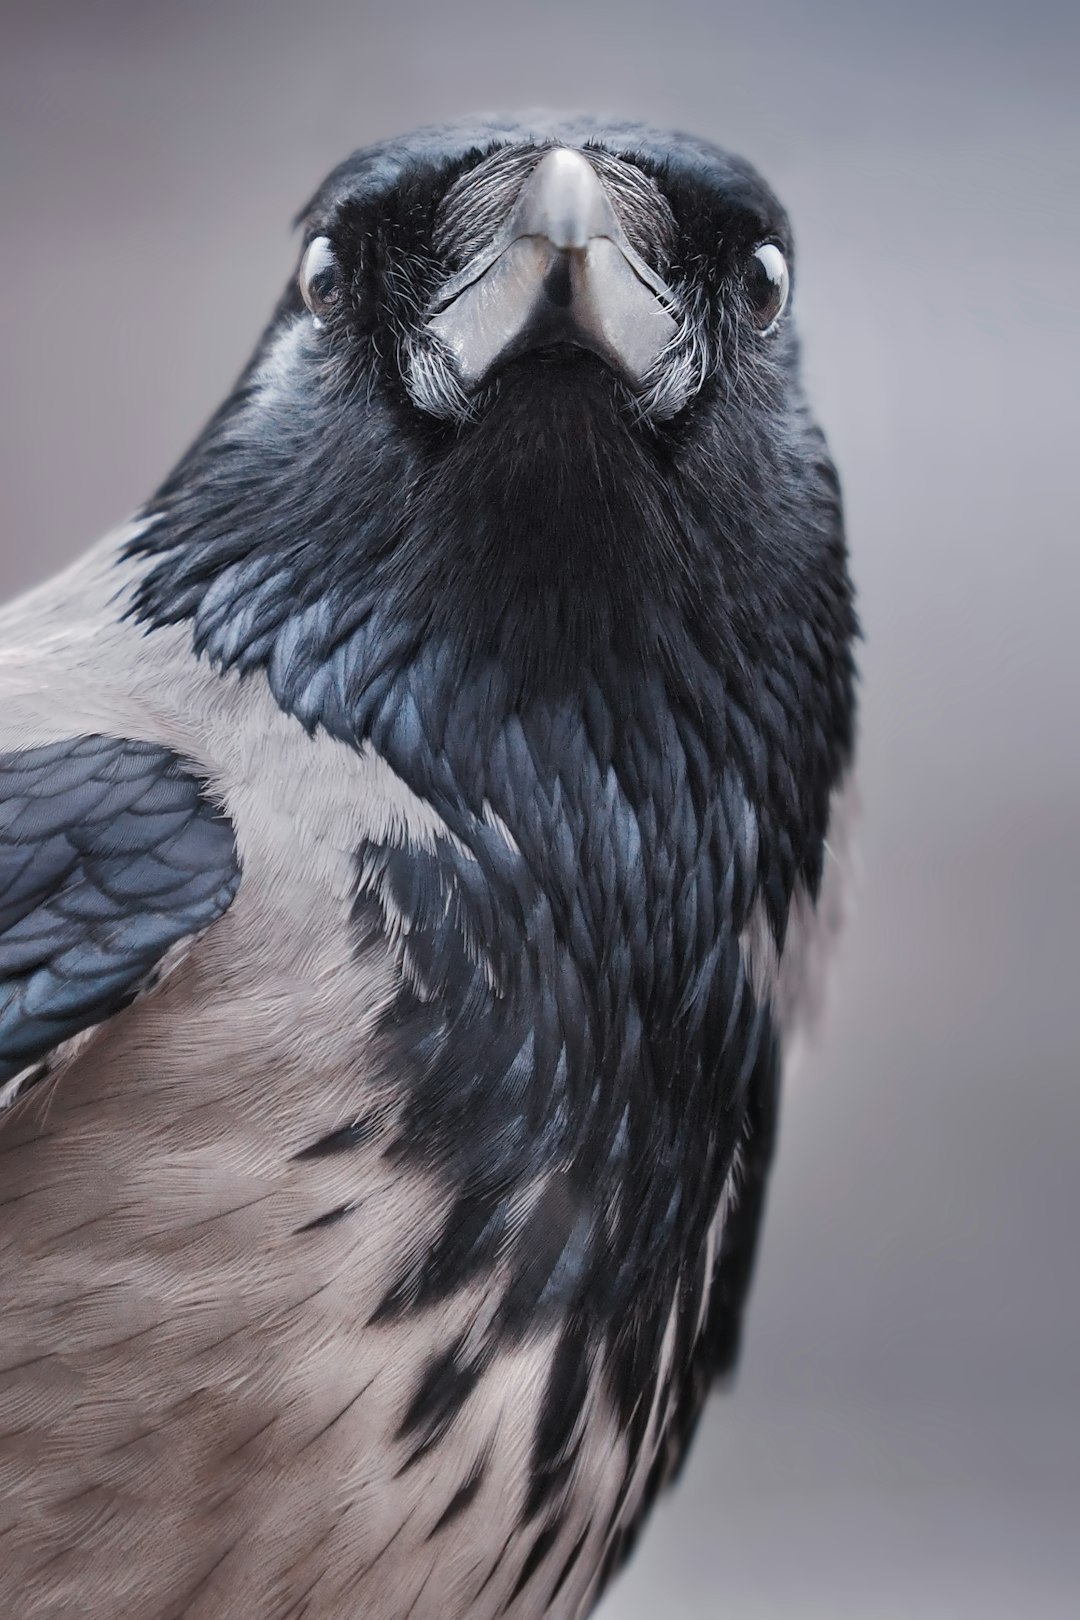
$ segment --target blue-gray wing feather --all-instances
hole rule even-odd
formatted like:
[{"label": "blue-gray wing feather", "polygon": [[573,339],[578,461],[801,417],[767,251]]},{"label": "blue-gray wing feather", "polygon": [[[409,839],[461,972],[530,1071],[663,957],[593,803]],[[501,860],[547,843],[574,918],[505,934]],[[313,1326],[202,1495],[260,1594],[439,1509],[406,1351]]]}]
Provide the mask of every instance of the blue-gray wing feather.
[{"label": "blue-gray wing feather", "polygon": [[240,875],[232,826],[193,769],[168,748],[149,742],[92,735],[0,755],[0,1084],[46,1056],[55,1046],[119,1011],[150,981],[164,954],[185,937],[200,933],[226,911],[236,892]]}]

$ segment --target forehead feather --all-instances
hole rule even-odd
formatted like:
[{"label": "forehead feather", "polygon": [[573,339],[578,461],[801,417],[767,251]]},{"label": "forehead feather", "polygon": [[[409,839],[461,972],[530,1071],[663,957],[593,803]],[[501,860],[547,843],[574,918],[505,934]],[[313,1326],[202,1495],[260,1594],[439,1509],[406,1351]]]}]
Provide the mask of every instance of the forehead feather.
[{"label": "forehead feather", "polygon": [[641,166],[675,187],[750,213],[766,225],[786,226],[785,214],[774,194],[748,162],[709,141],[677,132],[666,132],[639,122],[602,120],[590,116],[566,117],[541,113],[518,119],[495,117],[465,120],[427,127],[355,152],[332,172],[300,215],[301,220],[326,222],[346,203],[374,205],[404,181],[429,179],[434,183],[482,160],[503,146],[566,145],[579,148],[596,147]]}]

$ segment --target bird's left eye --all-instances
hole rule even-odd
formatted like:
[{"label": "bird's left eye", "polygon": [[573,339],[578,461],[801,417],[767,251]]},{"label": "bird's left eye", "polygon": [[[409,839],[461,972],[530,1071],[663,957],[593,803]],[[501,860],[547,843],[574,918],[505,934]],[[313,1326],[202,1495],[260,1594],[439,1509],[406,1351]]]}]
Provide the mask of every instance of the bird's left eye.
[{"label": "bird's left eye", "polygon": [[329,238],[320,235],[311,241],[302,257],[299,274],[299,287],[305,304],[319,327],[323,326],[325,316],[340,296],[340,290],[337,261]]},{"label": "bird's left eye", "polygon": [[778,320],[787,302],[790,282],[788,267],[784,254],[775,243],[768,242],[759,246],[748,259],[744,275],[744,285],[753,323],[762,333],[771,330]]}]

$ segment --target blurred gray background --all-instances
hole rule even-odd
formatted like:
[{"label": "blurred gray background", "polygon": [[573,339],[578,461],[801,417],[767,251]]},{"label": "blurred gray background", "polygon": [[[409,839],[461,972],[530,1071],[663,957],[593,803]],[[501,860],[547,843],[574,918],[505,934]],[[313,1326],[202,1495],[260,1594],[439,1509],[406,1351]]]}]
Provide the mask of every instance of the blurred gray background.
[{"label": "blurred gray background", "polygon": [[229,387],[295,261],[288,221],[332,163],[370,139],[455,113],[539,105],[634,114],[693,129],[739,149],[765,171],[793,212],[801,251],[798,301],[810,386],[842,469],[864,625],[861,886],[820,1045],[791,1088],[743,1365],[735,1393],[714,1403],[688,1473],[604,1609],[604,1618],[1045,1619],[1080,1614],[1080,1085],[1076,918],[1080,894],[1080,801],[1077,470],[1078,8],[1049,4],[720,4],[699,0],[422,3],[38,0],[1,7],[0,128],[4,294],[0,307],[0,579],[6,595],[54,570],[148,495]]}]

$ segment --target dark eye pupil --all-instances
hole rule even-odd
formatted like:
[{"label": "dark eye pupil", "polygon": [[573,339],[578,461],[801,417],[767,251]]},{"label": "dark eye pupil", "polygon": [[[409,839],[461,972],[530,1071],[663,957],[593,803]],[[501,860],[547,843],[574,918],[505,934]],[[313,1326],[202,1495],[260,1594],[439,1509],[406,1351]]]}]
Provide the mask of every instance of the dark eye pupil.
[{"label": "dark eye pupil", "polygon": [[339,296],[338,268],[332,247],[327,237],[319,237],[312,241],[304,255],[300,271],[300,288],[304,301],[311,313],[317,317],[325,313]]},{"label": "dark eye pupil", "polygon": [[332,300],[336,286],[336,276],[333,268],[326,268],[310,278],[307,284],[307,290],[312,302],[325,305]]},{"label": "dark eye pupil", "polygon": [[783,309],[788,296],[789,278],[786,261],[782,252],[775,244],[766,243],[754,251],[747,261],[744,277],[744,288],[754,324],[762,331],[774,323]]}]

